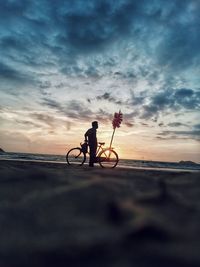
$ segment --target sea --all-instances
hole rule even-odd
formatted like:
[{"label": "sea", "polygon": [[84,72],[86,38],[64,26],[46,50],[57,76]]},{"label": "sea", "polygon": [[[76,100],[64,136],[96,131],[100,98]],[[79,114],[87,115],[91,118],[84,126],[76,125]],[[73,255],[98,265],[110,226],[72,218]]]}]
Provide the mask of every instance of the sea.
[{"label": "sea", "polygon": [[[127,168],[140,169],[164,170],[183,171],[200,171],[200,164],[191,161],[169,162],[158,161],[129,159],[120,159],[118,164],[117,167]],[[9,152],[5,152],[0,154],[0,160],[8,160],[29,161],[48,162],[64,164],[68,164],[66,162],[66,155],[62,155],[42,154],[20,153]],[[87,164],[88,160],[87,159],[85,164]]]}]

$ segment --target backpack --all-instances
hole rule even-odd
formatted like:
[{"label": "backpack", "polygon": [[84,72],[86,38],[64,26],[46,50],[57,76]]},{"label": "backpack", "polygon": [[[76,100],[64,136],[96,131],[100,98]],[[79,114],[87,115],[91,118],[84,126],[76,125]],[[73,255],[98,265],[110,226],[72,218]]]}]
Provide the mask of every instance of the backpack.
[{"label": "backpack", "polygon": [[88,151],[88,145],[85,141],[85,143],[81,144],[81,150],[85,155]]}]

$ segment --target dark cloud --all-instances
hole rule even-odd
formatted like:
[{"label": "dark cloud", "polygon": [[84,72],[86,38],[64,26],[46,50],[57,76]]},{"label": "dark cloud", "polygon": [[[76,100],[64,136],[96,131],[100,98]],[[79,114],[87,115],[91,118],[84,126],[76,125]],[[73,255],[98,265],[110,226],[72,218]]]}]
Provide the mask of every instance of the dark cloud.
[{"label": "dark cloud", "polygon": [[[70,130],[72,123],[66,119],[63,119],[59,118],[59,119],[54,116],[48,114],[42,113],[36,113],[38,112],[30,114],[32,115],[29,116],[36,121],[44,124],[52,128],[53,129],[55,129],[55,127],[60,127],[60,125],[65,126],[66,129],[69,130]],[[41,124],[40,127],[41,129]]]},{"label": "dark cloud", "polygon": [[25,0],[21,0],[19,1],[16,0],[12,1],[1,1],[0,4],[1,15],[1,19],[2,23],[5,19],[6,22],[8,19],[16,18],[18,16],[23,16],[25,11],[26,11],[30,3],[27,3],[29,2]]},{"label": "dark cloud", "polygon": [[[188,137],[174,135],[172,134],[173,135],[163,136],[158,136],[160,135],[156,136],[156,139],[164,141],[171,140],[188,140]],[[197,141],[198,141],[198,139],[194,139]]]},{"label": "dark cloud", "polygon": [[151,121],[156,122],[157,122],[157,120],[153,120],[153,119],[149,122],[151,123],[148,123],[140,122],[140,125],[150,128],[154,128],[155,126],[152,125]]},{"label": "dark cloud", "polygon": [[131,122],[136,118],[139,116],[139,111],[137,110],[133,110],[133,111],[129,113],[125,112],[127,113],[123,113],[124,121],[131,121]]},{"label": "dark cloud", "polygon": [[35,88],[33,87],[37,85],[36,77],[29,72],[23,70],[15,66],[10,65],[3,62],[2,63],[0,58],[0,82],[1,80],[0,87],[0,94],[1,92],[1,91],[14,96],[18,96],[21,94],[25,95],[24,94],[24,90],[26,90],[26,85],[30,88]]},{"label": "dark cloud", "polygon": [[194,93],[192,89],[182,88],[180,89],[178,89],[175,93],[175,97],[179,97],[183,98],[188,97],[192,97],[192,96]]},{"label": "dark cloud", "polygon": [[59,113],[66,116],[66,117],[71,118],[83,120],[91,119],[92,121],[96,115],[96,113],[94,114],[85,104],[85,103],[80,101],[74,100],[67,101],[66,103],[62,104],[61,103],[50,98],[42,98],[41,104],[48,107]]},{"label": "dark cloud", "polygon": [[143,103],[144,103],[147,96],[147,92],[143,91],[139,93],[140,94],[136,96],[133,90],[130,91],[131,97],[131,98],[128,104],[129,105],[137,106],[138,105],[143,105]]},{"label": "dark cloud", "polygon": [[51,82],[49,81],[43,81],[45,82],[40,82],[39,85],[40,88],[43,89],[47,89],[51,87]]},{"label": "dark cloud", "polygon": [[113,118],[113,114],[106,111],[100,108],[95,114],[96,118],[95,116],[96,120],[97,120],[102,123],[105,124],[111,124],[112,118]]},{"label": "dark cloud", "polygon": [[134,127],[134,123],[128,122],[127,123],[126,121],[122,123],[124,124],[128,127],[130,127],[128,128]]},{"label": "dark cloud", "polygon": [[168,5],[172,5],[174,6],[171,10],[170,14],[166,18],[168,20],[160,20],[166,23],[164,29],[163,36],[156,50],[157,56],[158,61],[160,65],[170,66],[171,69],[176,70],[185,69],[189,67],[194,64],[196,67],[200,59],[199,49],[200,35],[198,34],[194,34],[195,32],[197,33],[200,26],[200,20],[199,16],[200,6],[199,1],[195,0],[191,1],[172,1],[168,1]]},{"label": "dark cloud", "polygon": [[93,116],[93,112],[88,108],[86,106],[83,102],[75,100],[72,100],[68,101],[64,104],[61,103],[50,98],[42,98],[42,102],[40,102],[41,104],[50,108],[57,112],[70,118],[79,119],[89,119]]},{"label": "dark cloud", "polygon": [[16,122],[16,123],[24,125],[28,127],[36,128],[40,128],[42,126],[40,124],[27,120],[20,120],[18,119],[14,121]]},{"label": "dark cloud", "polygon": [[58,111],[62,112],[63,110],[63,109],[62,105],[58,102],[54,100],[53,100],[50,98],[42,98],[42,102],[38,102],[41,103],[43,105],[47,106]]},{"label": "dark cloud", "polygon": [[13,52],[11,51],[20,52],[28,52],[27,46],[28,47],[26,42],[24,42],[24,36],[20,36],[22,37],[20,38],[17,36],[11,36],[7,35],[9,36],[5,36],[0,39],[0,45],[1,49],[6,49],[7,52]]},{"label": "dark cloud", "polygon": [[[102,49],[112,41],[119,38],[119,36],[125,36],[131,29],[132,24],[132,20],[136,14],[137,6],[138,6],[137,1],[106,1],[108,0],[100,1],[87,1],[87,0],[83,2],[81,1],[75,1],[73,5],[68,3],[65,7],[65,10],[59,8],[54,8],[53,17],[62,25],[62,29],[61,33],[57,36],[57,41],[61,46],[65,46],[68,43],[73,51],[75,48],[79,52],[91,52],[98,49]],[[63,3],[62,1],[59,2]]]},{"label": "dark cloud", "polygon": [[106,92],[102,95],[100,95],[95,98],[98,100],[108,100],[106,101],[110,102],[120,105],[123,103],[122,101],[115,98],[116,97],[111,96],[111,93]]},{"label": "dark cloud", "polygon": [[158,116],[160,114],[165,112],[180,111],[184,112],[184,110],[199,110],[200,108],[200,92],[195,90],[183,88],[181,89],[174,89],[162,91],[155,94],[150,98],[150,102],[148,105],[144,105],[143,107],[143,111],[142,118],[150,118],[154,116]]},{"label": "dark cloud", "polygon": [[40,122],[42,122],[48,125],[48,126],[52,126],[51,127],[56,125],[56,120],[54,116],[51,116],[47,114],[37,113],[33,113],[32,112],[31,117],[34,119]]},{"label": "dark cloud", "polygon": [[[146,0],[137,1],[132,0],[116,1],[105,1],[75,1],[73,5],[64,4],[60,0],[57,6],[53,5],[52,17],[60,26],[60,31],[57,36],[56,43],[63,48],[67,46],[74,53],[91,53],[91,52],[104,49],[120,39],[133,40],[134,43],[150,53],[151,43],[156,43],[157,47],[156,52],[154,55],[160,65],[166,65],[176,69],[186,67],[199,57],[199,37],[198,32],[200,20],[199,17],[199,6],[198,1],[169,1],[157,0],[152,3]],[[160,42],[155,42],[158,37]],[[62,4],[65,8],[61,8]],[[162,30],[162,35],[159,34]]]},{"label": "dark cloud", "polygon": [[181,131],[180,130],[174,131],[164,131],[158,134],[157,137],[161,139],[163,138],[166,139],[179,139],[177,138],[182,139],[182,138],[185,139],[192,139],[200,141],[200,130],[193,129],[195,130]]},{"label": "dark cloud", "polygon": [[21,82],[25,80],[23,79],[27,78],[20,72],[12,67],[11,67],[6,64],[0,62],[0,78],[5,80],[9,80],[13,81],[12,80],[16,82]]},{"label": "dark cloud", "polygon": [[175,92],[174,96],[176,100],[176,104],[181,106],[187,109],[199,109],[200,107],[200,91],[196,91],[196,92],[190,89],[188,89],[182,88],[184,89],[180,89]]},{"label": "dark cloud", "polygon": [[142,113],[141,118],[145,119],[154,118],[155,121],[157,121],[158,111],[159,111],[159,107],[155,106],[157,105],[149,104],[151,105],[145,105],[144,104]]},{"label": "dark cloud", "polygon": [[173,123],[169,123],[168,126],[171,127],[177,127],[184,126],[188,126],[188,125],[183,123],[177,122],[171,122]]},{"label": "dark cloud", "polygon": [[196,129],[200,130],[200,124],[195,124],[193,127]]},{"label": "dark cloud", "polygon": [[[0,45],[3,53],[9,53],[15,61],[21,59],[24,64],[32,66],[54,64],[49,57],[42,57],[43,53],[52,53],[58,61],[60,69],[65,73],[82,73],[83,69],[77,64],[76,60],[78,56],[103,52],[113,48],[113,44],[120,44],[121,40],[125,40],[127,44],[131,43],[140,50],[141,54],[146,54],[156,60],[159,65],[178,70],[193,65],[197,66],[199,61],[199,49],[200,37],[198,33],[200,25],[200,19],[199,15],[200,7],[198,0],[183,1],[175,0],[163,1],[165,0],[156,0],[152,2],[147,0],[124,0],[118,1],[104,0],[100,1],[82,0],[69,1],[59,0],[58,1],[48,0],[22,1],[14,0],[12,1],[1,1],[0,6],[1,14],[0,19],[3,34],[0,39]],[[91,60],[84,71],[84,75],[92,76],[99,74],[96,68],[100,62],[91,63]],[[142,76],[146,77],[150,75],[148,68],[143,67],[140,71]],[[112,63],[108,66],[111,68],[117,64],[112,56],[107,62]],[[127,70],[126,75],[135,77],[135,73]],[[115,75],[121,75],[121,71],[115,71]],[[40,62],[36,61],[40,56]],[[18,56],[16,59],[16,52]]]},{"label": "dark cloud", "polygon": [[72,118],[83,120],[92,119],[92,118],[94,115],[94,114],[83,102],[75,100],[72,100],[68,102],[66,106],[65,113],[68,116]]}]

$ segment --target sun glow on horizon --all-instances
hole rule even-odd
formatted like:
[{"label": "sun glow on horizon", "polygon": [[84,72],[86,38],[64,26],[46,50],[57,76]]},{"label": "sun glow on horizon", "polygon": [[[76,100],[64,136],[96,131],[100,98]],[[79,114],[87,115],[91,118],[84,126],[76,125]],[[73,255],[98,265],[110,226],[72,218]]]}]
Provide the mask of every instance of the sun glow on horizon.
[{"label": "sun glow on horizon", "polygon": [[[120,159],[152,160],[170,161],[191,160],[198,162],[199,145],[198,141],[188,142],[184,140],[177,142],[176,139],[166,141],[157,139],[153,142],[149,141],[156,137],[156,132],[155,128],[147,129],[145,125],[140,127],[136,125],[130,128],[123,124],[123,121],[121,127],[116,129],[112,146],[118,154]],[[52,154],[63,155],[71,148],[79,146],[81,142],[84,142],[84,135],[87,129],[91,127],[91,122],[86,122],[72,121],[70,125],[65,124],[65,128],[63,123],[66,119],[67,122],[69,119],[58,117],[61,121],[60,125],[54,127],[54,120],[50,119],[47,123],[48,127],[44,130],[37,129],[37,125],[31,125],[31,121],[28,120],[29,117],[22,114],[23,120],[27,120],[27,125],[30,122],[29,129],[22,128],[15,132],[15,136],[10,135],[9,132],[3,136],[0,133],[1,140],[4,145],[2,148],[6,151],[11,151],[30,153]],[[98,142],[105,142],[105,147],[109,147],[111,138],[113,131],[112,125],[109,121],[105,124],[103,123],[99,123],[99,128],[97,132]],[[21,112],[15,112],[15,114],[8,112],[5,117],[12,121],[13,117],[18,120],[20,120]],[[176,149],[185,147],[185,152],[177,153]],[[8,124],[9,129],[12,124]],[[176,152],[173,155],[172,151]]]}]

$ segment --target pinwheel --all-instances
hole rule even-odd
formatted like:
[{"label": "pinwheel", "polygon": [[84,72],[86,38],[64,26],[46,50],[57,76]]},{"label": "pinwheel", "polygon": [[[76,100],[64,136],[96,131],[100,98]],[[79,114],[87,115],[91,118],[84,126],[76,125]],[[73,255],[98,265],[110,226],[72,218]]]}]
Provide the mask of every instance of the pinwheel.
[{"label": "pinwheel", "polygon": [[123,115],[120,110],[117,114],[117,112],[114,113],[114,117],[112,121],[113,129],[113,133],[111,138],[110,147],[111,148],[114,136],[115,130],[117,128],[119,128],[121,123],[123,119]]},{"label": "pinwheel", "polygon": [[120,110],[119,113],[116,113],[115,111],[114,115],[113,122],[112,120],[113,129],[118,128],[119,128],[121,123],[123,119],[123,115]]}]

